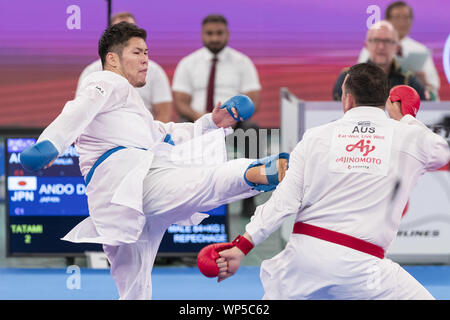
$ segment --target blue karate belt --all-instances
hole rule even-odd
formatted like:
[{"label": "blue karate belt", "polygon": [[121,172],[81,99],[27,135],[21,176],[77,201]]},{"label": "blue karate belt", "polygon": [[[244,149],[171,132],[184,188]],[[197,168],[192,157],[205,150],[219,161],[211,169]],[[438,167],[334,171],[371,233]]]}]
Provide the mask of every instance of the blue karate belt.
[{"label": "blue karate belt", "polygon": [[117,146],[119,147],[116,147],[107,151],[100,156],[96,161],[86,176],[85,181],[87,186],[92,178],[93,175],[96,168],[104,161],[110,156],[114,153],[120,150],[125,149],[125,147],[121,146]]},{"label": "blue karate belt", "polygon": [[[86,176],[85,180],[86,186],[88,185],[91,180],[95,170],[98,166],[110,156],[114,153],[127,147],[119,146],[104,152],[96,161]],[[165,137],[164,142],[174,145],[173,141],[170,134],[167,134]],[[137,148],[143,150],[148,150],[145,148]]]}]

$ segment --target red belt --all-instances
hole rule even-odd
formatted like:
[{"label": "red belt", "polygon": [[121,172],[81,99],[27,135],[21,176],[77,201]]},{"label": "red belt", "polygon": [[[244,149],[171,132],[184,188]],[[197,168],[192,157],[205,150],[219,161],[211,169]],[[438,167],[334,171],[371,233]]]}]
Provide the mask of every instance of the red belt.
[{"label": "red belt", "polygon": [[303,234],[348,247],[353,249],[359,251],[372,255],[381,259],[383,259],[385,254],[383,248],[376,245],[360,239],[341,233],[315,226],[300,222],[296,222],[293,229],[293,233],[298,234]]}]

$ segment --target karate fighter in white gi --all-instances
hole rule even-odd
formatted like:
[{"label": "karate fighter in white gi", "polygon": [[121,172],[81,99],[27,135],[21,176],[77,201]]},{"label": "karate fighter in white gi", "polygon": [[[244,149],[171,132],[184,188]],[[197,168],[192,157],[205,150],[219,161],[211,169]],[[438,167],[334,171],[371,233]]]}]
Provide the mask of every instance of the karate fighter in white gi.
[{"label": "karate fighter in white gi", "polygon": [[123,22],[107,28],[99,42],[99,54],[102,60],[103,70],[90,75],[82,82],[80,94],[72,101],[67,102],[61,113],[43,132],[35,145],[21,153],[21,163],[26,169],[37,170],[47,167],[74,142],[79,155],[80,170],[87,183],[86,191],[90,215],[67,234],[63,239],[74,242],[101,243],[111,265],[111,271],[121,299],[150,299],[152,295],[151,272],[160,242],[167,228],[174,223],[186,225],[198,224],[209,215],[201,213],[227,203],[248,197],[275,187],[282,180],[287,169],[288,157],[282,154],[258,160],[238,159],[226,162],[225,131],[240,118],[249,116],[248,110],[239,108],[249,106],[244,97],[238,97],[233,108],[217,106],[211,114],[206,114],[194,123],[164,123],[154,120],[135,88],[145,85],[148,57],[145,31],[132,24]]},{"label": "karate fighter in white gi", "polygon": [[[344,116],[339,120],[307,130],[291,154],[289,168],[285,177],[265,204],[258,206],[246,229],[246,233],[234,244],[216,244],[215,249],[221,257],[216,259],[218,280],[222,281],[236,272],[244,255],[255,246],[262,242],[279,227],[287,216],[296,214],[293,231],[284,250],[271,259],[262,262],[260,276],[265,292],[264,299],[433,299],[430,293],[417,281],[396,263],[383,256],[396,235],[401,219],[402,213],[411,191],[419,177],[427,171],[439,169],[450,161],[449,145],[443,138],[435,134],[414,117],[419,104],[408,105],[417,95],[413,88],[404,86],[398,90],[394,87],[389,96],[385,73],[373,64],[359,64],[351,67],[342,87],[343,93],[342,99]],[[385,104],[390,117],[385,114]]]}]

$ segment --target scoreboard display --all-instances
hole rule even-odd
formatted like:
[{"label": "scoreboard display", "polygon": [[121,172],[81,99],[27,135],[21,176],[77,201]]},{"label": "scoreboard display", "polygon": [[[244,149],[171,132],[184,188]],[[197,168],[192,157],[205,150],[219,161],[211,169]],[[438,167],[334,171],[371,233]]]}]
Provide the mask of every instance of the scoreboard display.
[{"label": "scoreboard display", "polygon": [[[47,255],[56,255],[71,256],[82,255],[87,251],[102,251],[101,244],[79,244],[60,240],[77,224],[88,217],[89,213],[85,191],[86,186],[80,171],[78,160],[79,156],[74,146],[70,146],[62,155],[58,157],[50,168],[36,172],[31,172],[23,168],[20,163],[20,153],[29,146],[35,143],[37,139],[35,136],[19,137],[5,137],[4,155],[5,159],[5,177],[6,181],[5,196],[6,203],[7,251],[8,256]],[[203,247],[208,244],[228,241],[227,205],[223,205],[206,213],[211,215],[198,226],[182,226],[174,225],[170,226],[163,238],[158,254],[166,256],[194,255]]]}]

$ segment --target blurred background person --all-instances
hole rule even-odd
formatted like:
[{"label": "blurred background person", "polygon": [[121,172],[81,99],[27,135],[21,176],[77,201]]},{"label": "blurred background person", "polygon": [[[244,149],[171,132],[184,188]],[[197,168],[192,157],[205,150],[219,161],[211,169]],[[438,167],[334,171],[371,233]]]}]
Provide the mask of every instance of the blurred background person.
[{"label": "blurred background person", "polygon": [[[390,4],[385,11],[385,19],[391,23],[398,33],[399,39],[399,47],[396,56],[401,59],[407,59],[411,53],[422,53],[428,55],[423,65],[419,71],[415,70],[403,70],[404,72],[411,71],[416,78],[422,82],[426,89],[429,100],[439,100],[440,79],[434,63],[431,52],[425,45],[413,39],[409,36],[413,20],[413,8],[404,1],[397,1]],[[364,47],[361,52],[357,63],[367,62],[369,58],[369,51]]]},{"label": "blurred background person", "polygon": [[[154,119],[166,123],[171,121],[173,115],[172,108],[173,100],[169,81],[167,76],[162,67],[155,62],[149,59],[145,86],[136,89],[139,93],[144,102],[145,106],[152,112]],[[101,59],[98,59],[86,67],[81,74],[78,81],[77,90],[75,95],[77,96],[80,90],[82,82],[86,77],[88,75],[94,72],[103,70],[102,69]],[[124,21],[129,23],[136,24],[136,20],[133,14],[126,12],[121,12],[111,16],[111,25],[119,23]]]},{"label": "blurred background person", "polygon": [[[228,23],[225,17],[221,15],[213,14],[203,18],[201,35],[204,46],[181,59],[175,70],[172,85],[175,108],[179,116],[179,121],[195,121],[204,114],[210,112],[218,102],[223,102],[238,94],[246,94],[255,104],[255,114],[259,108],[261,87],[257,70],[250,58],[244,54],[228,46],[229,34]],[[249,216],[255,211],[254,198],[243,200],[242,214]],[[237,124],[234,129],[255,130],[258,138],[258,124],[248,120]],[[258,158],[259,151],[255,150],[257,154],[250,154],[249,143],[245,142],[245,158]],[[257,149],[259,146],[259,139],[257,138]]]},{"label": "blurred background person", "polygon": [[194,121],[214,107],[219,101],[223,103],[228,99],[237,94],[244,94],[250,97],[254,103],[256,112],[259,106],[261,86],[256,68],[248,56],[228,46],[229,33],[227,20],[221,15],[209,15],[202,21],[202,41],[204,46],[185,57],[179,62],[175,70],[172,85],[175,107],[182,121]]},{"label": "blurred background person", "polygon": [[[369,53],[369,57],[368,62],[373,63],[381,68],[386,74],[388,78],[389,89],[397,85],[408,85],[414,88],[419,93],[421,100],[427,100],[424,87],[418,79],[409,72],[405,73],[401,70],[395,57],[399,45],[398,38],[399,40],[398,33],[390,23],[386,21],[380,21],[372,26],[368,31],[366,37],[365,47]],[[346,70],[344,69],[339,76],[333,88],[333,100],[341,100],[342,92],[341,86],[347,74]]]}]

